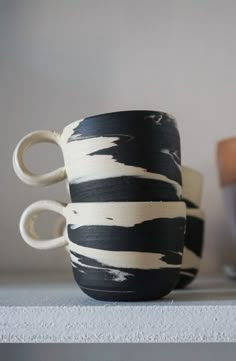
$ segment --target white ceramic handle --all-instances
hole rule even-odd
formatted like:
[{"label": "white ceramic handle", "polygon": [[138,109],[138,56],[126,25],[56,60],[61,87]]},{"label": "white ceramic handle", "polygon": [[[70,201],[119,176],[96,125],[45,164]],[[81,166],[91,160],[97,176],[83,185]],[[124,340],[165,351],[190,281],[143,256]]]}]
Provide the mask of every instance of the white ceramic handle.
[{"label": "white ceramic handle", "polygon": [[67,246],[68,242],[67,238],[65,234],[59,237],[51,239],[40,239],[34,228],[35,221],[39,214],[45,211],[51,211],[55,212],[64,216],[64,205],[58,202],[54,201],[45,200],[41,200],[34,203],[27,207],[23,213],[20,220],[20,232],[22,237],[27,244],[34,248],[41,250],[47,250]]},{"label": "white ceramic handle", "polygon": [[66,174],[65,167],[62,167],[50,172],[40,175],[34,174],[28,170],[24,163],[23,159],[24,151],[28,148],[34,144],[41,143],[52,143],[56,144],[61,148],[61,138],[59,134],[53,131],[47,131],[43,130],[41,131],[36,131],[28,134],[23,138],[21,140],[17,145],[13,154],[13,165],[15,172],[20,179],[24,182],[30,185],[49,185],[63,180],[66,178]]}]

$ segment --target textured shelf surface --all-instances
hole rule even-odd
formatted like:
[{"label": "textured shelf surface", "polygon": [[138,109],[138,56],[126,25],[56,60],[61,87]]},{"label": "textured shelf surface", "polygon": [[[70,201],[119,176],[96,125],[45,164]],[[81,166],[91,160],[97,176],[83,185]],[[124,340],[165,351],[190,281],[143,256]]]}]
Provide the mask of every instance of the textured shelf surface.
[{"label": "textured shelf surface", "polygon": [[7,342],[107,342],[236,342],[236,282],[219,279],[199,279],[187,290],[173,292],[164,299],[158,301],[131,303],[106,303],[93,300],[81,292],[75,283],[63,282],[32,283],[27,282],[14,284],[13,282],[2,282],[0,288],[0,342]]}]

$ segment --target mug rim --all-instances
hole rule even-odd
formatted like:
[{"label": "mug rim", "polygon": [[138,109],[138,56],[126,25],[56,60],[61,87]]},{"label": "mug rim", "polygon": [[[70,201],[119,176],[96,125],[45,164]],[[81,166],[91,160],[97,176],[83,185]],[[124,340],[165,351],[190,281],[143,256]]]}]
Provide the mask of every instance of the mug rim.
[{"label": "mug rim", "polygon": [[203,209],[199,208],[186,208],[186,217],[193,217],[198,218],[204,221],[206,220],[206,215]]},{"label": "mug rim", "polygon": [[201,181],[203,178],[203,173],[198,170],[197,169],[184,164],[182,164],[181,167],[182,171],[187,170],[189,172],[191,172],[191,177],[197,177],[202,178]]},{"label": "mug rim", "polygon": [[111,201],[97,202],[99,201],[93,202],[69,202],[64,204],[65,209],[66,208],[70,206],[79,205],[105,205],[109,204],[109,206],[116,204],[131,205],[144,205],[159,204],[167,206],[179,206],[184,205],[185,207],[185,202],[181,200],[179,201]]},{"label": "mug rim", "polygon": [[67,127],[71,127],[74,123],[80,122],[86,119],[93,118],[99,118],[105,116],[111,116],[116,114],[125,113],[140,113],[149,112],[158,114],[162,114],[168,116],[173,122],[176,128],[177,126],[176,117],[170,113],[164,111],[152,110],[145,109],[141,109],[133,110],[135,109],[132,109],[128,110],[123,110],[108,112],[101,113],[87,116],[84,117],[76,120],[70,123],[63,128],[63,132]]}]

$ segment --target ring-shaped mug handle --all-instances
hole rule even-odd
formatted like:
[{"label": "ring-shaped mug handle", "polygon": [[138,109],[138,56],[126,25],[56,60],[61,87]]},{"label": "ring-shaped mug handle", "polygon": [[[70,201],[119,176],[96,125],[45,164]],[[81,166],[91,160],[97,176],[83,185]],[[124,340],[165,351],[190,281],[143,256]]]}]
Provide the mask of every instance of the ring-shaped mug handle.
[{"label": "ring-shaped mug handle", "polygon": [[44,130],[35,131],[28,134],[20,140],[15,149],[13,155],[13,166],[16,174],[23,182],[27,184],[36,186],[43,185],[43,186],[53,184],[63,180],[66,178],[66,171],[64,166],[59,168],[55,170],[41,175],[37,175],[29,171],[25,165],[23,159],[24,153],[26,149],[30,147],[34,144],[41,143],[52,143],[57,145],[62,149],[61,142],[61,136],[57,132]]},{"label": "ring-shaped mug handle", "polygon": [[48,239],[40,239],[40,238],[35,230],[35,220],[42,212],[46,211],[50,211],[58,213],[64,217],[64,210],[65,206],[61,203],[54,201],[46,200],[42,200],[34,203],[27,207],[23,213],[21,217],[19,227],[20,225],[20,232],[22,237],[27,244],[34,248],[41,250],[46,250],[53,249],[61,247],[64,247],[68,245],[68,240],[65,232],[60,236],[56,238]]}]

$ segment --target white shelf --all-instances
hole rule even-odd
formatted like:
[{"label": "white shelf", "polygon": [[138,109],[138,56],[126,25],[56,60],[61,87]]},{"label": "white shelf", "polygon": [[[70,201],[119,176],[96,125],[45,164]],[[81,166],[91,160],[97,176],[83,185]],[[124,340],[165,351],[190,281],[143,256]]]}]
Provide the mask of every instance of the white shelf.
[{"label": "white shelf", "polygon": [[14,284],[10,282],[2,283],[0,289],[0,342],[39,342],[43,343],[54,342],[66,343],[71,342],[110,342],[114,343],[123,342],[236,342],[236,283],[220,279],[199,279],[189,290],[174,291],[164,299],[157,301],[133,303],[123,303],[101,302],[93,300],[81,292],[75,283],[67,282],[30,283],[26,282]]}]

